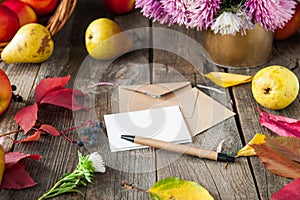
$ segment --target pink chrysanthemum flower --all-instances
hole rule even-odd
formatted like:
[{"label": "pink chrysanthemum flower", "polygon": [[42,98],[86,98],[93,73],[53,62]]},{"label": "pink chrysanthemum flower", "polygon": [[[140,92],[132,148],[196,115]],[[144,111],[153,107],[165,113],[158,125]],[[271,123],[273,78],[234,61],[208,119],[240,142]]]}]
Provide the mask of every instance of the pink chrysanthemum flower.
[{"label": "pink chrysanthemum flower", "polygon": [[214,17],[218,11],[219,11],[220,7],[221,0],[161,0],[161,3],[164,10],[171,16],[171,20],[173,23],[177,23],[180,25],[185,24],[187,28],[197,28],[197,30],[201,30],[204,28],[208,28],[213,22]]},{"label": "pink chrysanthemum flower", "polygon": [[249,14],[250,18],[264,27],[264,29],[273,31],[278,28],[282,28],[285,24],[292,16],[295,11],[294,10],[296,3],[294,0],[248,0],[245,5],[247,10],[249,10]]},{"label": "pink chrysanthemum flower", "polygon": [[199,30],[202,30],[203,28],[208,29],[212,24],[217,13],[220,9],[221,0],[195,0],[194,3],[195,3],[193,8],[191,9],[193,14],[190,17],[189,21],[187,23],[187,27],[196,27],[198,31]]},{"label": "pink chrysanthemum flower", "polygon": [[173,24],[171,16],[164,10],[160,1],[161,0],[136,0],[135,5],[136,8],[141,8],[141,12],[142,12],[144,16],[150,19],[153,19],[153,21],[158,21],[163,24],[173,25],[171,24]]}]

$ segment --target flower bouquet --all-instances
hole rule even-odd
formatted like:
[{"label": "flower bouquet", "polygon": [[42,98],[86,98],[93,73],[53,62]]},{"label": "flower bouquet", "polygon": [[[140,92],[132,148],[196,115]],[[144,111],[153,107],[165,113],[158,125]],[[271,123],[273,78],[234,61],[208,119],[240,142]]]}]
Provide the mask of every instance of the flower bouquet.
[{"label": "flower bouquet", "polygon": [[[213,61],[221,66],[246,67],[256,66],[265,62],[270,58],[271,50],[273,39],[273,32],[278,28],[282,28],[291,18],[294,13],[297,2],[294,0],[136,0],[136,8],[140,8],[144,16],[160,23],[170,25],[177,24],[181,25],[204,32],[204,39],[203,44]],[[242,49],[247,49],[246,55],[243,53]],[[234,49],[234,52],[230,53],[230,49]],[[250,44],[257,45],[251,48]],[[227,40],[235,40],[232,43]],[[260,52],[265,49],[266,52]],[[237,57],[236,53],[240,54]],[[258,35],[254,34],[258,32]]]}]

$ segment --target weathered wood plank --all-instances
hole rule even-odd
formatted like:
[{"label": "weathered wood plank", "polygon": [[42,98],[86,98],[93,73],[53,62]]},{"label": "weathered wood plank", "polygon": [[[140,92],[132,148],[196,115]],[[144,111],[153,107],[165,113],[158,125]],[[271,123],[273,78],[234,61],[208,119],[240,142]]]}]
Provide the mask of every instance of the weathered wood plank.
[{"label": "weathered wood plank", "polygon": [[[158,170],[158,180],[170,176],[174,176],[198,182],[203,186],[208,189],[215,199],[256,199],[258,198],[251,172],[246,159],[238,159],[236,163],[229,165],[227,169],[224,169],[224,163],[219,163],[212,161],[199,159],[184,155],[170,165]],[[203,77],[203,74],[212,71],[219,71],[220,69],[210,65],[205,59],[201,59],[201,55],[194,61],[191,55],[195,55],[190,43],[185,42],[177,52],[191,51],[187,53],[193,61],[184,60],[173,54],[172,57],[167,53],[154,49],[153,55],[154,63],[167,63],[167,66],[161,67],[163,64],[154,65],[153,74],[153,82],[169,81],[167,82],[182,81],[183,78],[189,81],[194,85],[199,83],[212,86],[210,82]],[[235,150],[241,146],[241,142],[234,118],[230,118],[193,138],[193,145],[208,149],[216,150],[218,144],[224,139],[224,152],[228,152],[235,153]],[[213,92],[207,92],[215,99],[230,109],[232,109],[228,90],[224,90],[226,95]],[[184,27],[177,27],[175,26],[171,29],[179,30],[200,43],[201,37],[200,32],[186,31]],[[170,159],[169,155],[158,154],[157,159],[158,165],[166,160]],[[170,41],[176,42],[180,42],[180,38],[171,38]],[[159,43],[161,38],[157,38],[153,35],[153,41]],[[198,62],[196,68],[191,65]],[[160,27],[160,25],[155,24],[154,27]],[[177,74],[183,71],[182,76]],[[173,76],[174,73],[178,75]]]},{"label": "weathered wood plank", "polygon": [[[262,128],[259,123],[259,114],[256,108],[261,107],[255,101],[252,95],[250,83],[238,86],[232,88],[235,105],[237,110],[243,137],[245,142],[249,142],[256,132],[266,133],[270,131],[265,128]],[[293,70],[299,78],[299,53],[300,49],[299,42],[299,32],[289,40],[281,41],[275,41],[273,55],[272,59],[263,66],[267,66],[277,64],[285,66]],[[262,199],[270,199],[272,194],[282,187],[291,180],[274,175],[265,169],[263,165],[257,157],[250,158],[250,159],[259,191],[260,197]],[[299,104],[299,97],[288,107],[279,111],[273,111],[266,109],[265,110],[270,113],[294,118],[299,119],[300,115],[299,111],[295,109]],[[229,72],[243,74],[254,75],[261,67],[247,70],[229,70]]]},{"label": "weathered wood plank", "polygon": [[[107,167],[107,172],[104,174],[98,174],[94,180],[95,184],[91,185],[87,188],[86,195],[86,199],[147,199],[149,194],[133,191],[126,191],[121,186],[122,180],[136,184],[140,187],[146,189],[153,185],[156,179],[156,175],[155,171],[151,171],[155,166],[155,155],[152,149],[111,153],[109,149],[107,135],[106,137],[105,128],[100,140],[101,144],[95,148],[90,148],[91,151],[99,151],[103,157]],[[114,87],[101,87],[96,90],[95,94],[91,98],[89,103],[93,106],[93,113],[88,116],[83,114],[81,118],[90,119],[92,115],[97,120],[103,121],[103,115],[105,114],[118,112],[117,102],[118,103],[117,89],[119,85],[140,84],[149,83],[149,75],[148,54],[148,50],[140,50],[127,54],[116,60],[107,66],[104,62],[97,61],[91,58],[86,58],[82,64],[77,76],[85,80],[92,80],[93,82],[108,81],[114,83]],[[135,28],[144,27],[148,25],[148,20],[143,17],[137,11],[126,15],[118,16],[114,16],[110,15],[109,17],[117,22],[123,30],[129,30]],[[149,33],[145,30],[143,37],[147,39]]]}]

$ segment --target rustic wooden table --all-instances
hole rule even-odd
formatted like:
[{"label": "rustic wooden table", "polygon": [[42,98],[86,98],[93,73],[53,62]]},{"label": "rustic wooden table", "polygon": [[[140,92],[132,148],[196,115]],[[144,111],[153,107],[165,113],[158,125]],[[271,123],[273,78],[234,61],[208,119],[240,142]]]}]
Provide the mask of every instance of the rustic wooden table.
[{"label": "rustic wooden table", "polygon": [[[229,164],[225,170],[223,163],[200,159],[184,155],[172,160],[172,154],[157,153],[153,148],[127,152],[117,153],[118,167],[108,166],[105,174],[95,174],[94,183],[82,188],[86,197],[75,194],[62,195],[54,199],[149,199],[149,195],[143,192],[133,191],[126,191],[121,185],[122,180],[132,183],[141,188],[148,189],[158,180],[171,176],[198,182],[210,192],[215,199],[270,199],[271,195],[291,180],[274,175],[264,168],[258,157],[240,158],[233,164]],[[0,132],[3,133],[18,129],[17,125],[13,119],[15,113],[23,107],[32,104],[34,88],[39,81],[47,76],[53,77],[71,75],[71,82],[67,86],[72,87],[79,69],[87,55],[84,42],[84,33],[89,23],[96,18],[107,17],[114,19],[124,30],[146,27],[164,27],[157,23],[152,23],[140,14],[139,10],[120,16],[113,16],[104,9],[101,1],[97,0],[84,1],[80,0],[72,16],[64,27],[54,38],[56,48],[51,58],[42,64],[16,64],[6,65],[1,62],[0,66],[7,73],[12,83],[18,87],[17,91],[25,100],[21,103],[12,102],[6,114],[0,118]],[[258,132],[269,132],[260,126],[259,121],[258,105],[252,96],[250,84],[245,84],[224,90],[226,94],[221,94],[214,92],[205,92],[231,110],[235,112],[236,116],[232,117],[200,134],[193,138],[193,144],[209,149],[216,149],[217,145],[224,139],[223,151],[233,153],[244,145]],[[5,148],[12,146],[12,151],[21,151],[27,153],[38,153],[44,157],[39,161],[27,160],[23,161],[27,170],[38,184],[34,187],[18,191],[14,190],[1,190],[0,199],[36,199],[49,189],[64,173],[73,171],[78,162],[77,151],[79,150],[86,154],[87,150],[67,141],[62,137],[45,136],[37,142],[22,144],[16,144],[6,143]],[[209,84],[203,77],[201,72],[193,67],[190,62],[169,52],[157,49],[142,49],[130,53],[117,60],[103,73],[108,81],[116,81],[124,79],[135,82],[140,79],[145,82],[182,81],[190,81],[192,85],[201,84]],[[300,32],[286,41],[274,41],[273,56],[268,64],[281,64],[291,69],[300,77],[299,65],[300,61]],[[44,106],[39,113],[39,119],[44,123],[52,124],[59,130],[64,130],[74,125],[74,117],[72,111],[54,106]],[[105,89],[96,95],[95,102],[98,120],[103,120],[103,114],[111,112],[111,91]],[[299,97],[293,104],[284,110],[268,112],[294,118],[300,118],[299,107]],[[212,65],[208,69],[212,71],[224,71],[243,74],[253,75],[261,68],[247,69],[223,69]],[[173,26],[168,29],[177,30],[200,42],[202,33],[192,30],[187,30],[183,27]],[[161,39],[150,31],[145,30],[145,36],[151,44],[159,43]],[[68,135],[76,141],[79,135],[75,132]],[[149,156],[145,161],[138,160],[141,154]],[[178,38],[170,36],[170,41],[176,43]],[[24,137],[22,133],[13,136],[19,139]],[[163,167],[157,167],[168,161],[171,160],[169,164]],[[146,66],[147,71],[139,70],[141,65]]]}]

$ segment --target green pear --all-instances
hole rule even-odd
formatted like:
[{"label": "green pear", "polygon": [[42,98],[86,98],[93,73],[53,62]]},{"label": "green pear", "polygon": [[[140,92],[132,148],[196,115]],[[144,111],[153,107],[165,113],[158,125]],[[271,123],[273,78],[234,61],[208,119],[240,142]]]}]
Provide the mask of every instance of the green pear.
[{"label": "green pear", "polygon": [[132,40],[128,36],[115,22],[109,19],[105,18],[101,18],[95,20],[91,23],[86,30],[85,41],[87,50],[90,56],[98,60],[110,60],[126,52],[132,48],[133,44]]},{"label": "green pear", "polygon": [[48,29],[42,25],[37,23],[30,23],[21,27],[9,43],[3,50],[1,54],[1,60],[8,64],[13,63],[24,63],[22,62],[31,63],[39,63],[44,61],[48,59],[52,55],[54,48],[54,43],[51,37],[51,35]]}]

